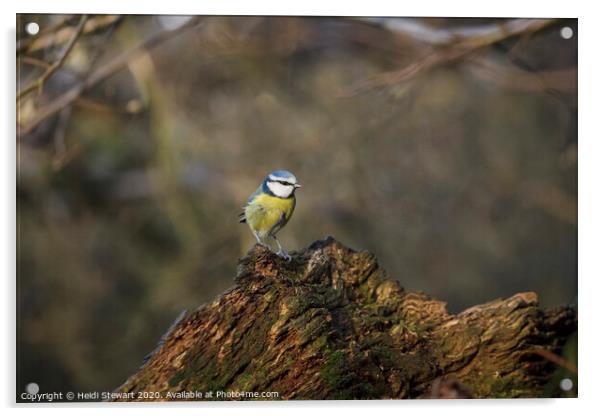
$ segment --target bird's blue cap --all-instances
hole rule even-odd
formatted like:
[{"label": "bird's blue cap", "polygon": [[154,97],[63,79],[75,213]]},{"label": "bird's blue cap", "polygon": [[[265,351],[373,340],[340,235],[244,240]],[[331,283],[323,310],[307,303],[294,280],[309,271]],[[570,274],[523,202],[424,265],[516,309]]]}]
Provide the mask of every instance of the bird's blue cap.
[{"label": "bird's blue cap", "polygon": [[268,176],[268,178],[272,177],[273,178],[285,179],[296,183],[297,181],[296,177],[290,172],[286,170],[278,170],[271,172]]}]

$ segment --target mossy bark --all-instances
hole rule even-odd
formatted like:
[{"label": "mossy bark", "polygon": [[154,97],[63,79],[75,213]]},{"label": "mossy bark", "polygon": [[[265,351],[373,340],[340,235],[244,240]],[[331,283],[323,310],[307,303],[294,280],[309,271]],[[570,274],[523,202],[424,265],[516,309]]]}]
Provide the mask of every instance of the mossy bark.
[{"label": "mossy bark", "polygon": [[168,333],[146,363],[119,388],[118,392],[160,392],[162,400],[168,399],[166,392],[195,391],[227,391],[278,392],[278,399],[367,399],[432,397],[432,386],[456,386],[455,397],[540,397],[556,366],[535,352],[539,347],[558,353],[569,335],[576,330],[576,312],[568,307],[544,311],[538,308],[536,293],[520,293],[506,299],[472,307],[456,315],[449,315],[444,303],[425,294],[404,291],[397,281],[389,279],[372,254],[364,251],[356,252],[329,238],[313,244],[287,262],[260,246],[255,246],[239,263],[235,286],[210,303],[180,319]]}]

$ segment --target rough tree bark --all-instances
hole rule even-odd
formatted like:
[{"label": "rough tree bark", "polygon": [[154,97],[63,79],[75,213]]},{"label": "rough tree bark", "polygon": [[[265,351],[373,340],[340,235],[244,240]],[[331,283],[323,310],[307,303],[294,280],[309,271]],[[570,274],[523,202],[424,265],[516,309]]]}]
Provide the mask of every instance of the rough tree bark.
[{"label": "rough tree bark", "polygon": [[397,281],[389,279],[372,254],[364,251],[356,252],[330,238],[315,243],[286,262],[261,246],[255,246],[239,263],[235,286],[210,303],[185,316],[170,329],[145,364],[120,387],[117,392],[160,392],[162,400],[168,399],[167,392],[196,391],[267,391],[279,393],[279,399],[430,398],[434,387],[452,390],[451,397],[539,397],[556,366],[538,353],[538,349],[558,353],[569,335],[577,329],[576,313],[570,306],[541,311],[535,293],[520,293],[506,299],[472,307],[456,315],[449,315],[444,303],[425,294],[405,292]]}]

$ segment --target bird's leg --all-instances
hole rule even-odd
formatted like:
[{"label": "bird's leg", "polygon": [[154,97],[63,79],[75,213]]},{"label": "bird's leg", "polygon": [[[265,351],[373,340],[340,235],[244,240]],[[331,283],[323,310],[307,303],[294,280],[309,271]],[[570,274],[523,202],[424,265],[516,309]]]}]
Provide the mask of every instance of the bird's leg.
[{"label": "bird's leg", "polygon": [[269,245],[262,241],[262,240],[259,236],[259,235],[256,231],[252,231],[257,241],[257,243],[264,247],[269,248],[270,248]]},{"label": "bird's leg", "polygon": [[291,257],[288,253],[281,245],[278,240],[275,236],[272,236],[276,243],[278,248],[278,252],[276,254],[282,257],[288,261],[292,260],[291,259]]}]

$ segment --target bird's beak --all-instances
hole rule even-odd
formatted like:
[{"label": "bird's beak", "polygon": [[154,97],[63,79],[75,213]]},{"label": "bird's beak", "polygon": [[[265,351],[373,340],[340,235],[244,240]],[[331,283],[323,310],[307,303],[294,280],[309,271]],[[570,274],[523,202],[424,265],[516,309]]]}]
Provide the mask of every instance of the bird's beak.
[{"label": "bird's beak", "polygon": [[303,187],[299,184],[294,184],[294,188],[300,188]]}]

